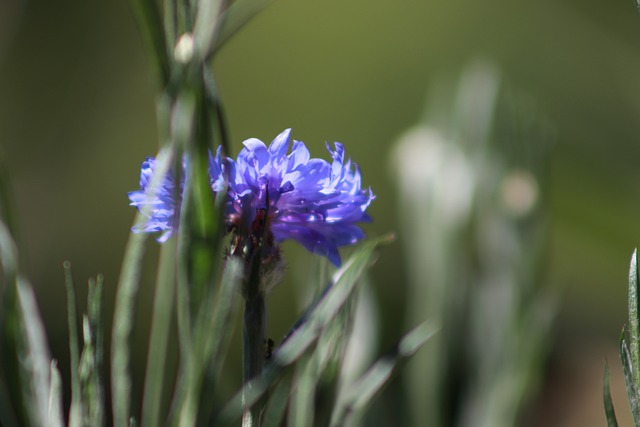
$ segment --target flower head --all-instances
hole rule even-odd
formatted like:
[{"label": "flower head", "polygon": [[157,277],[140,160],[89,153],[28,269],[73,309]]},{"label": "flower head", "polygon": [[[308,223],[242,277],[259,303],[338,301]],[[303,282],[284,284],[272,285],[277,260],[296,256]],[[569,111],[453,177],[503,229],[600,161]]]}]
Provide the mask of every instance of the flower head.
[{"label": "flower head", "polygon": [[235,165],[235,177],[229,181],[229,215],[241,218],[245,226],[252,224],[259,212],[265,212],[267,216],[267,225],[276,242],[291,239],[296,240],[311,252],[325,256],[338,267],[341,263],[338,247],[355,243],[365,235],[357,223],[371,220],[365,212],[374,197],[370,189],[361,189],[361,177],[358,167],[346,159],[343,144],[335,143],[333,149],[327,144],[327,148],[333,159],[332,164],[322,159],[312,158],[303,142],[295,140],[289,155],[291,129],[287,129],[276,137],[268,147],[258,139],[246,140]]},{"label": "flower head", "polygon": [[[287,129],[277,136],[268,147],[262,141],[253,138],[244,141],[244,145],[235,162],[222,156],[219,148],[215,157],[210,154],[209,169],[211,188],[215,194],[227,189],[226,215],[229,226],[242,240],[249,241],[265,237],[268,245],[288,239],[296,240],[311,252],[325,256],[337,267],[341,264],[338,248],[355,243],[365,235],[357,223],[371,221],[365,210],[375,197],[370,189],[362,190],[359,167],[346,158],[343,145],[336,142],[332,149],[327,143],[327,148],[333,159],[331,163],[323,159],[311,158],[308,150],[303,142],[294,140],[289,154],[291,129]],[[149,184],[155,165],[154,159],[147,159],[142,165],[140,185],[141,190],[128,193],[132,205],[141,208],[150,205],[150,215],[142,228],[134,228],[134,232],[148,232],[163,231],[159,241],[168,239],[177,226],[178,209],[183,186],[176,192],[172,174],[167,174],[154,197],[150,197]]]}]

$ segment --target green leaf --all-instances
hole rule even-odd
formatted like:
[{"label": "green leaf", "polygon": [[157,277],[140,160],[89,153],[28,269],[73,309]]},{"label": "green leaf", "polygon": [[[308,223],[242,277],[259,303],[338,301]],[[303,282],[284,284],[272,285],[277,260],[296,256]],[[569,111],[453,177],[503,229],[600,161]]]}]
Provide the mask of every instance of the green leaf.
[{"label": "green leaf", "polygon": [[353,384],[347,390],[341,391],[339,398],[335,405],[331,422],[331,426],[338,426],[349,425],[349,420],[363,410],[384,387],[401,362],[410,357],[432,337],[440,328],[433,323],[426,321],[404,336],[392,352],[379,360]]},{"label": "green leaf", "polygon": [[198,321],[196,325],[195,334],[197,344],[196,349],[199,354],[199,359],[202,364],[199,368],[202,372],[202,385],[199,408],[198,425],[202,425],[211,415],[213,409],[210,402],[214,399],[215,389],[222,370],[234,330],[234,320],[238,307],[238,290],[241,286],[244,265],[241,259],[233,257],[227,260],[221,281],[218,287],[218,291],[214,298],[210,298],[209,304],[202,304]]},{"label": "green leaf", "polygon": [[50,367],[50,379],[51,377],[48,410],[49,427],[63,427],[64,423],[63,406],[62,382],[60,373],[57,367],[57,361],[53,360],[52,359]]},{"label": "green leaf", "polygon": [[603,396],[605,413],[608,427],[618,427],[618,423],[616,418],[615,411],[612,400],[610,392],[609,371],[609,365],[605,359],[605,364],[604,377]]},{"label": "green leaf", "polygon": [[31,286],[27,281],[19,277],[17,282],[18,298],[21,317],[21,327],[24,339],[25,353],[24,383],[27,407],[26,408],[31,419],[32,425],[49,426],[48,414],[50,383],[50,359],[45,330],[37,306],[35,295]]},{"label": "green leaf", "polygon": [[199,8],[193,31],[194,35],[195,51],[197,61],[206,58],[211,49],[211,45],[214,44],[218,36],[220,17],[226,1],[222,0],[200,0],[199,4]]},{"label": "green leaf", "polygon": [[24,335],[21,329],[21,316],[17,292],[17,269],[18,257],[14,242],[7,227],[4,222],[0,221],[0,257],[1,269],[4,276],[0,315],[0,339],[0,354],[1,358],[0,369],[2,380],[0,391],[0,417],[3,425],[27,425],[30,415],[26,404],[30,396],[29,389],[24,386],[24,366],[22,362],[25,350]]},{"label": "green leaf", "polygon": [[633,369],[629,347],[624,337],[624,329],[620,339],[620,353],[622,362],[625,381],[629,402],[633,418],[636,426],[640,426],[640,401],[633,377]]},{"label": "green leaf", "polygon": [[155,297],[153,305],[153,313],[145,378],[143,405],[141,423],[142,427],[150,427],[160,425],[160,415],[162,392],[164,384],[164,380],[167,346],[173,309],[173,304],[175,285],[175,267],[176,239],[172,237],[161,246],[161,251],[156,282]]},{"label": "green leaf", "polygon": [[629,278],[629,296],[628,300],[630,352],[633,369],[633,381],[636,389],[640,389],[640,322],[638,306],[639,302],[638,297],[638,265],[637,248],[633,253],[630,265]]},{"label": "green leaf", "polygon": [[163,26],[163,21],[161,17],[156,0],[131,0],[132,8],[139,25],[143,38],[150,48],[153,64],[159,79],[160,86],[164,88],[169,81],[170,77],[170,63]]},{"label": "green leaf", "polygon": [[78,373],[79,369],[79,349],[78,344],[77,313],[76,296],[71,271],[71,266],[69,262],[64,262],[63,265],[65,277],[65,282],[67,294],[67,317],[69,337],[70,361],[71,383],[71,401],[69,417],[69,427],[81,426],[82,420],[82,402],[80,381]]},{"label": "green leaf", "polygon": [[79,375],[82,392],[82,425],[89,425],[96,427],[104,425],[104,415],[102,374],[103,346],[102,305],[102,277],[98,276],[97,280],[90,279],[87,300],[87,308],[88,314],[83,316],[83,349],[80,357],[79,368]]},{"label": "green leaf", "polygon": [[308,351],[296,365],[296,374],[294,378],[294,387],[296,391],[292,396],[289,406],[289,420],[287,425],[294,426],[306,426],[310,417],[319,425],[329,424],[333,399],[323,406],[318,403],[324,401],[323,394],[328,392],[333,397],[338,381],[338,375],[347,343],[352,330],[359,291],[352,293],[347,302],[329,324],[324,327],[314,346],[312,351]]},{"label": "green leaf", "polygon": [[171,424],[183,426],[201,425],[207,421],[212,410],[211,403],[214,399],[216,380],[219,377],[233,331],[233,319],[237,305],[235,301],[242,277],[243,267],[242,260],[235,258],[231,258],[227,260],[219,286],[216,286],[217,292],[209,292],[206,300],[202,302],[194,327],[192,348],[187,354],[187,359],[182,367],[181,378],[177,400],[178,409],[174,412],[178,417]]},{"label": "green leaf", "polygon": [[371,263],[375,251],[381,244],[388,243],[393,240],[393,236],[389,235],[364,242],[334,275],[332,283],[311,310],[304,315],[302,319],[273,354],[269,362],[265,367],[260,378],[249,382],[225,407],[214,424],[219,425],[229,425],[239,418],[244,408],[250,407],[261,398],[271,385],[281,377],[291,366],[295,364],[316,340],[327,325],[331,323],[339,311],[347,301],[359,282],[362,276]]},{"label": "green leaf", "polygon": [[281,379],[270,394],[269,402],[263,417],[263,427],[279,427],[282,425],[289,400],[289,396],[292,389],[292,383],[290,377],[286,377]]}]

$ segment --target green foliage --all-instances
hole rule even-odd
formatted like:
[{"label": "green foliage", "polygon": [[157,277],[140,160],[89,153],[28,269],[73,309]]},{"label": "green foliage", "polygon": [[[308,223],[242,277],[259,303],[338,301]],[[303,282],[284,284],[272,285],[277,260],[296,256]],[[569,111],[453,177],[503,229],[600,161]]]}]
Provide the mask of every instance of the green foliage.
[{"label": "green foliage", "polygon": [[105,424],[104,398],[104,389],[102,381],[103,365],[103,340],[104,330],[102,310],[102,277],[98,276],[97,280],[90,279],[88,284],[87,305],[87,313],[82,316],[82,321],[80,330],[82,334],[82,351],[79,350],[76,297],[69,262],[64,264],[66,280],[68,307],[68,321],[72,391],[68,425],[72,427],[79,426],[93,426],[98,427]]},{"label": "green foliage", "polygon": [[411,326],[430,319],[441,323],[442,331],[406,370],[408,424],[413,425],[495,427],[517,425],[525,401],[536,388],[548,343],[549,329],[555,312],[555,301],[545,285],[544,271],[548,229],[547,177],[553,140],[544,120],[523,101],[523,95],[502,83],[498,68],[488,61],[475,61],[464,69],[458,83],[445,93],[434,89],[425,118],[401,137],[395,150],[394,166],[399,176],[400,210],[408,280],[406,323]]},{"label": "green foliage", "polygon": [[[637,248],[633,254],[631,259],[629,273],[628,304],[628,311],[629,321],[628,325],[623,328],[619,341],[620,353],[628,399],[634,423],[636,427],[640,426],[640,357],[639,344],[640,340],[639,327],[639,306],[640,302],[638,294],[638,289],[639,277]],[[609,389],[608,370],[608,366],[605,364],[604,389],[604,403],[608,426],[617,425],[615,414]]]},{"label": "green foliage", "polygon": [[[0,263],[2,270],[2,308],[0,314],[0,415],[0,422],[4,425],[57,426],[62,425],[59,408],[61,404],[57,371],[50,358],[45,334],[31,285],[18,274],[18,259],[15,245],[9,231],[4,222],[0,221]],[[53,385],[51,379],[52,371],[54,379]]]},{"label": "green foliage", "polygon": [[609,371],[609,367],[607,362],[605,362],[605,368],[603,381],[604,383],[603,395],[605,411],[606,418],[608,427],[618,427],[618,424],[610,392]]}]

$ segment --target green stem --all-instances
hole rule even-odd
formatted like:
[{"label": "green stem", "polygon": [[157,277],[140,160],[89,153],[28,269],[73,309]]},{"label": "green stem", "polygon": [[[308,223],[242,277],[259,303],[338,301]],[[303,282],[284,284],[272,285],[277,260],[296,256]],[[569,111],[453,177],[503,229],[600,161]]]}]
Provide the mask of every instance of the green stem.
[{"label": "green stem", "polygon": [[[259,377],[262,372],[264,364],[264,349],[266,334],[266,308],[264,292],[261,288],[259,275],[261,260],[260,247],[251,262],[251,270],[245,290],[245,304],[243,334],[243,382],[246,384],[253,379]],[[264,403],[262,399],[243,412],[242,423],[243,427],[259,427],[261,423],[261,416],[264,408]]]},{"label": "green stem", "polygon": [[164,378],[168,339],[173,306],[175,274],[175,237],[162,246],[157,279],[156,292],[153,307],[153,315],[144,390],[144,394],[142,418],[142,427],[160,425],[160,407]]},{"label": "green stem", "polygon": [[71,265],[67,260],[63,265],[65,276],[65,282],[67,290],[68,316],[69,344],[70,352],[71,387],[72,391],[71,404],[69,416],[69,426],[74,427],[80,425],[81,411],[81,398],[80,379],[78,374],[79,366],[79,355],[77,325],[76,302],[75,291],[71,271]]},{"label": "green stem", "polygon": [[163,25],[163,23],[157,3],[153,0],[131,0],[132,7],[144,39],[149,46],[152,57],[160,82],[160,87],[165,87],[169,80],[170,76],[170,64]]}]

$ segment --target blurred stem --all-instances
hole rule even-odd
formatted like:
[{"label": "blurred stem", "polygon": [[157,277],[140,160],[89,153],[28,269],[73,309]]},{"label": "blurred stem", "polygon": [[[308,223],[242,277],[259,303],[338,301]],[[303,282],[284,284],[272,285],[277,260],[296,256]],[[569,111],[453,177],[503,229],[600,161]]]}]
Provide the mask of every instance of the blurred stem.
[{"label": "blurred stem", "polygon": [[71,404],[69,415],[69,427],[80,425],[81,407],[81,398],[80,379],[78,374],[79,366],[79,353],[77,329],[77,311],[75,291],[71,271],[71,265],[67,260],[63,265],[65,276],[66,292],[67,290],[69,340],[70,358],[71,384],[72,391]]},{"label": "blurred stem", "polygon": [[165,87],[169,80],[170,76],[170,66],[168,53],[161,15],[155,0],[131,0],[133,11],[138,23],[140,30],[145,41],[149,46],[155,68],[159,78],[161,87]]},{"label": "blurred stem", "polygon": [[203,70],[204,85],[206,93],[206,100],[215,113],[220,137],[223,154],[226,156],[230,155],[230,141],[226,117],[223,106],[221,102],[216,83],[213,74],[206,66]]},{"label": "blurred stem", "polygon": [[[260,282],[261,247],[258,248],[252,259],[250,273],[245,290],[245,305],[243,335],[243,383],[247,383],[261,374],[264,364],[264,349],[266,334],[266,308],[264,291],[261,289]],[[242,427],[259,427],[261,423],[261,417],[264,406],[264,399],[261,399],[243,412]]]},{"label": "blurred stem", "polygon": [[178,14],[177,18],[180,26],[179,31],[186,33],[191,33],[193,30],[193,20],[192,16],[193,12],[193,7],[190,0],[177,0],[178,4],[177,11]]},{"label": "blurred stem", "polygon": [[164,18],[165,40],[167,48],[170,48],[175,46],[177,38],[177,29],[178,25],[177,16],[177,5],[176,0],[164,0],[163,3]]},{"label": "blurred stem", "polygon": [[173,305],[175,269],[176,239],[172,238],[161,247],[160,263],[158,269],[155,299],[153,306],[153,314],[145,380],[142,419],[142,427],[160,425],[159,416],[164,378],[167,347]]}]

